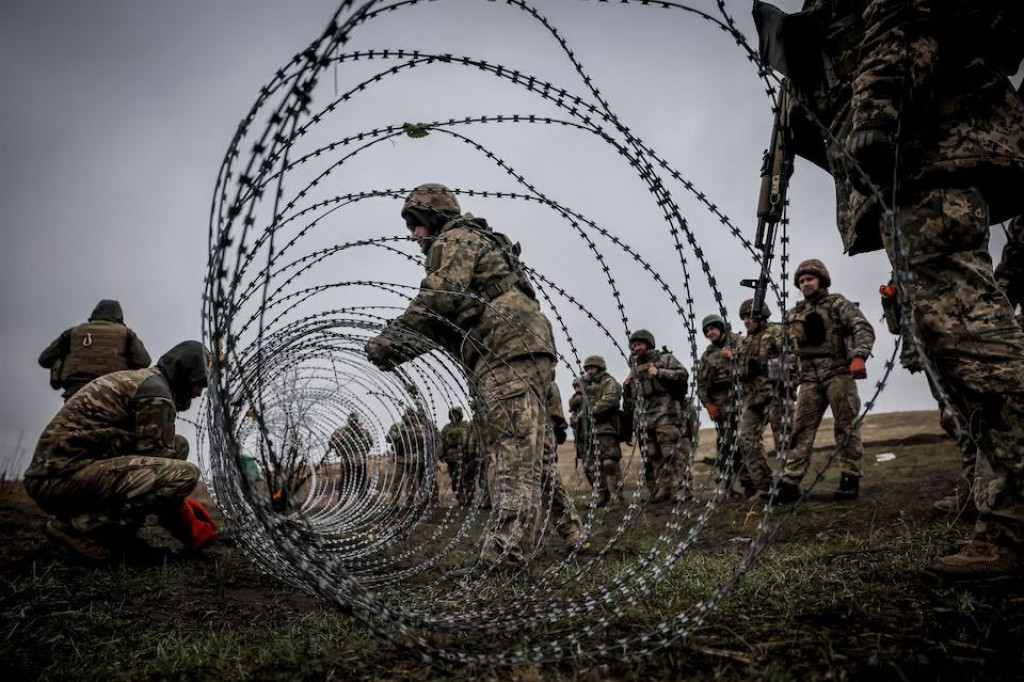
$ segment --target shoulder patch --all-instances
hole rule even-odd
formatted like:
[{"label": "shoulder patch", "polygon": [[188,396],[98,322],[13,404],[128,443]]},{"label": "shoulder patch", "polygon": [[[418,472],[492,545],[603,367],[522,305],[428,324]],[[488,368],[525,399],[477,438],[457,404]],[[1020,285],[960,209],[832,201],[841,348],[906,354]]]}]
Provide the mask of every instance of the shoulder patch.
[{"label": "shoulder patch", "polygon": [[160,374],[155,374],[149,377],[140,384],[133,397],[134,399],[155,398],[165,398],[173,402],[174,398],[165,378]]}]

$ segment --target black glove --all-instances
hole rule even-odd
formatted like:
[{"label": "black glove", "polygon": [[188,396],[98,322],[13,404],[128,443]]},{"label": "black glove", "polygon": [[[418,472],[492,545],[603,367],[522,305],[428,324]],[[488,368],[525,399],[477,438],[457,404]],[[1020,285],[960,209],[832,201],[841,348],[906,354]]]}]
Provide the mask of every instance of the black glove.
[{"label": "black glove", "polygon": [[[871,182],[884,190],[891,187],[895,162],[895,146],[891,135],[884,130],[876,128],[863,128],[853,132],[848,141],[846,150]],[[872,191],[866,180],[856,168],[850,168],[850,181],[861,194],[869,195]]]},{"label": "black glove", "polygon": [[556,443],[560,445],[565,443],[567,439],[567,432],[565,426],[554,427],[554,432]]}]

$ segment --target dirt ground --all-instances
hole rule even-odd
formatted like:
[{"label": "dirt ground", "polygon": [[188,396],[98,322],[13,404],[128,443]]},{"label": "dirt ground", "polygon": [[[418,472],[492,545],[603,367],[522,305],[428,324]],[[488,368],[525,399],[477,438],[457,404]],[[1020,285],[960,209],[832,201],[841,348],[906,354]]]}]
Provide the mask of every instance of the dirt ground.
[{"label": "dirt ground", "polygon": [[[0,680],[45,679],[160,680],[411,679],[593,680],[760,679],[988,680],[1024,678],[1024,583],[1017,581],[956,585],[935,584],[922,570],[935,555],[949,551],[970,532],[966,520],[949,518],[931,510],[932,501],[950,492],[959,467],[954,446],[939,436],[935,413],[874,416],[865,429],[868,452],[861,499],[838,505],[830,499],[837,475],[831,472],[784,524],[770,550],[705,625],[679,645],[642,659],[566,662],[540,668],[474,669],[429,663],[372,635],[358,621],[261,573],[234,548],[229,537],[204,552],[202,559],[141,566],[96,567],[75,562],[43,539],[43,517],[17,482],[4,484],[0,498]],[[729,502],[714,517],[688,562],[665,579],[656,600],[616,632],[631,631],[686,608],[696,580],[713,579],[714,561],[739,554],[748,506]],[[638,532],[619,544],[610,561],[627,561],[643,552],[654,539]],[[651,527],[662,527],[669,512],[664,508],[644,511]],[[573,467],[569,447],[560,464],[566,471]],[[896,458],[878,463],[878,453],[893,453]]]}]

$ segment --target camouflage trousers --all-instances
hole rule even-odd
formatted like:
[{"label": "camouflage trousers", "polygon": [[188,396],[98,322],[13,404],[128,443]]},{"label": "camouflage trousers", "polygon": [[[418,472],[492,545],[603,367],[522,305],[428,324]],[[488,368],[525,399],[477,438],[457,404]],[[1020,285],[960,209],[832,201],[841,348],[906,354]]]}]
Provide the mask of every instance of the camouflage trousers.
[{"label": "camouflage trousers", "polygon": [[783,409],[779,401],[770,401],[766,402],[746,402],[739,418],[739,444],[743,465],[753,490],[758,491],[769,491],[773,474],[764,449],[763,439],[765,427],[770,424],[776,453],[781,450],[780,439],[783,433]]},{"label": "camouflage trousers", "polygon": [[136,531],[144,522],[148,514],[155,513],[164,526],[177,526],[179,513],[185,500],[194,489],[199,479],[199,468],[185,460],[188,455],[188,443],[182,436],[175,436],[176,458],[127,455],[95,460],[68,476],[26,479],[25,486],[28,493],[44,511],[70,523],[76,531],[85,534],[107,534]]},{"label": "camouflage trousers", "polygon": [[546,504],[550,499],[550,517],[554,522],[556,530],[563,541],[574,544],[578,541],[583,525],[574,503],[567,491],[558,469],[557,445],[555,441],[553,430],[546,440],[542,477],[542,504]]},{"label": "camouflage trousers", "polygon": [[911,275],[908,290],[904,292],[911,321],[921,341],[921,352],[931,361],[937,373],[936,379],[950,399],[950,406],[959,413],[961,423],[969,425],[971,436],[992,471],[992,478],[977,487],[975,501],[979,511],[974,538],[1024,551],[1024,335],[1005,296],[995,281],[988,249],[989,209],[979,190],[971,189],[934,189],[903,200],[895,217],[905,259],[896,252],[895,240],[887,222],[881,226],[884,242],[894,268],[908,267]]},{"label": "camouflage trousers", "polygon": [[692,490],[690,444],[678,424],[657,424],[646,432],[646,450],[644,460],[644,480],[653,501],[665,500],[678,493],[689,494]]},{"label": "camouflage trousers", "polygon": [[453,494],[458,505],[465,505],[465,495],[464,468],[461,460],[451,460],[446,462],[447,469]]},{"label": "camouflage trousers", "polygon": [[834,436],[840,462],[841,471],[859,478],[862,474],[861,463],[864,452],[859,432],[854,426],[860,410],[860,400],[855,381],[849,373],[842,373],[823,379],[801,381],[795,407],[790,447],[784,467],[784,478],[787,483],[800,484],[809,467],[816,435],[826,409],[831,407],[834,420]]},{"label": "camouflage trousers", "polygon": [[615,435],[599,433],[596,437],[595,447],[591,448],[592,443],[588,441],[583,444],[585,450],[584,455],[585,471],[588,481],[593,489],[605,498],[616,495],[621,499],[623,495],[621,484],[621,450],[618,439]]},{"label": "camouflage trousers", "polygon": [[531,552],[536,527],[540,520],[543,469],[546,432],[551,429],[547,414],[546,397],[552,369],[552,359],[543,356],[513,359],[507,363],[493,365],[477,379],[477,386],[483,406],[486,450],[494,453],[494,488],[491,492],[495,509],[483,539],[480,560],[492,564],[504,562],[522,563]]}]

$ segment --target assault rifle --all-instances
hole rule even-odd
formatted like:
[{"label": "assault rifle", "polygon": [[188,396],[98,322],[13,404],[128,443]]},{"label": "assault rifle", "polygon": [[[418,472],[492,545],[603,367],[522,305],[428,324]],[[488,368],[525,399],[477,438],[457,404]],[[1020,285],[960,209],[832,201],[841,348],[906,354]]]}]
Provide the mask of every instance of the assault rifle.
[{"label": "assault rifle", "polygon": [[757,211],[758,222],[754,245],[761,253],[761,270],[758,278],[741,280],[741,285],[754,290],[751,316],[757,318],[761,316],[764,307],[771,276],[771,269],[778,227],[782,220],[785,207],[789,181],[793,171],[793,159],[788,116],[790,104],[787,83],[783,80],[775,114],[770,143],[763,156],[760,190]]}]

